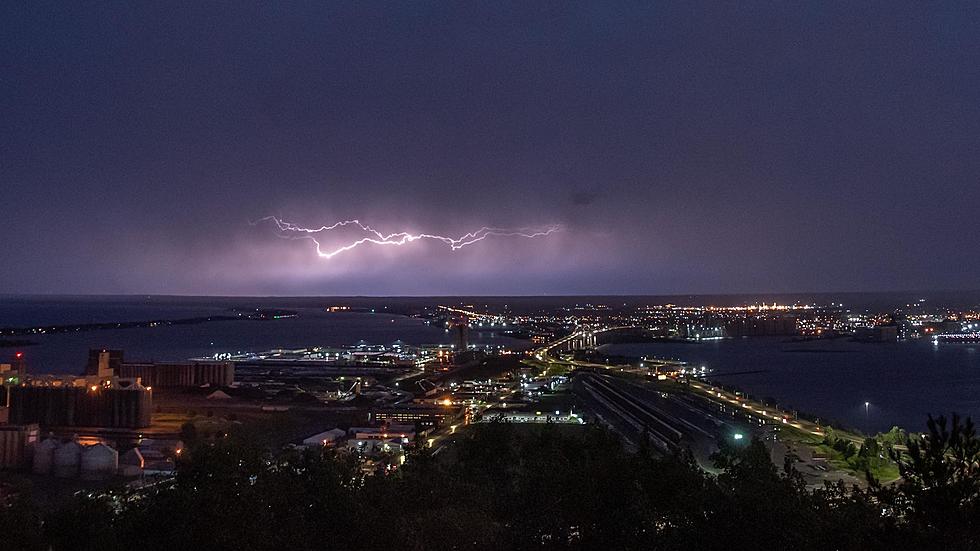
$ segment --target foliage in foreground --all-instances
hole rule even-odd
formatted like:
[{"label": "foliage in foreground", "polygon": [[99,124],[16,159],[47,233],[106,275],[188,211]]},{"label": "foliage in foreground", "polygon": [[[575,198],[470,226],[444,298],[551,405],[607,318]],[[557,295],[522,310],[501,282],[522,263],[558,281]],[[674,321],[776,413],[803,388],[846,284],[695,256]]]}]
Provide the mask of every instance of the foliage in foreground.
[{"label": "foliage in foreground", "polygon": [[420,451],[395,475],[364,478],[352,460],[326,452],[265,454],[232,438],[191,450],[172,483],[136,492],[81,498],[44,517],[22,500],[0,511],[0,543],[3,549],[108,550],[138,547],[145,550],[204,549],[230,550],[399,549],[760,549],[976,549],[980,543],[978,520],[980,445],[971,422],[930,420],[928,436],[909,442],[907,455],[896,455],[904,479],[895,485],[864,490],[835,485],[812,492],[792,469],[780,470],[772,465],[765,447],[757,441],[739,448],[725,447],[715,459],[723,474],[707,476],[688,455],[656,458],[642,450],[637,455],[624,452],[617,439],[595,427],[576,437],[549,426],[533,429],[496,423],[471,427],[443,458]]}]

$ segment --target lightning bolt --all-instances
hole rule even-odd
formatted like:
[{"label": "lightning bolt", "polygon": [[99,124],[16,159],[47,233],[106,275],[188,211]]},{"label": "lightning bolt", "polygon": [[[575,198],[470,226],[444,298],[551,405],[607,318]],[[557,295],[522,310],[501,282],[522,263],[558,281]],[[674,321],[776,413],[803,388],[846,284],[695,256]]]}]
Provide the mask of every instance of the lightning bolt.
[{"label": "lightning bolt", "polygon": [[[264,222],[273,222],[277,229],[279,237],[290,239],[307,239],[315,243],[317,256],[326,259],[331,259],[335,256],[366,244],[389,246],[401,246],[420,240],[435,240],[446,244],[454,251],[491,237],[511,237],[534,238],[547,236],[563,229],[558,223],[543,227],[517,228],[506,228],[484,227],[455,238],[435,234],[400,232],[385,234],[357,220],[346,220],[315,228],[307,228],[281,219],[275,216],[268,216],[250,223],[254,226]],[[317,237],[321,234],[351,226],[367,235],[333,249],[326,250]]]}]

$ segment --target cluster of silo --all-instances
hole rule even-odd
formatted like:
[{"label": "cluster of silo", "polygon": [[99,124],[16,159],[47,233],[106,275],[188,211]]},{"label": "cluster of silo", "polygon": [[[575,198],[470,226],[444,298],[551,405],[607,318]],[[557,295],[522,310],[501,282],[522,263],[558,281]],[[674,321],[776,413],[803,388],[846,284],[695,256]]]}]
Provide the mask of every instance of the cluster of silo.
[{"label": "cluster of silo", "polygon": [[139,378],[143,386],[148,386],[156,388],[179,387],[195,387],[207,384],[215,386],[229,386],[234,383],[234,364],[230,362],[196,362],[192,363],[122,363],[117,372],[122,378]]},{"label": "cluster of silo", "polygon": [[117,473],[118,467],[118,452],[114,449],[105,444],[99,443],[94,445],[86,447],[82,453],[80,470],[81,478],[87,480],[102,480],[113,476]]},{"label": "cluster of silo", "polygon": [[10,388],[10,419],[13,424],[37,423],[43,426],[68,426],[141,428],[149,426],[152,407],[151,393],[141,387],[125,388],[75,387],[18,386]]},{"label": "cluster of silo", "polygon": [[58,478],[73,478],[78,476],[83,448],[76,440],[70,440],[67,442],[63,443],[54,450],[53,457],[52,474]]},{"label": "cluster of silo", "polygon": [[85,480],[101,480],[115,475],[118,470],[118,452],[106,444],[100,443],[89,446],[82,446],[74,438],[63,443],[58,440],[49,437],[38,444],[35,448],[32,471],[36,474],[51,475],[60,478],[71,478],[80,477]]}]

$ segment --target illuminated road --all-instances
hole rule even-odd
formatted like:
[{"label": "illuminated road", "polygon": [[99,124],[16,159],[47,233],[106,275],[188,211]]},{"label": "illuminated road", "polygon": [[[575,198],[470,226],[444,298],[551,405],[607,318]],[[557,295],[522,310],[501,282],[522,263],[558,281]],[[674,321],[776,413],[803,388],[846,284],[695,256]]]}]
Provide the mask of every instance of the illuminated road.
[{"label": "illuminated road", "polygon": [[[717,473],[711,458],[722,438],[743,439],[755,436],[765,440],[777,466],[798,445],[775,440],[778,428],[789,428],[818,437],[825,436],[825,429],[817,424],[796,418],[792,413],[732,393],[699,379],[688,377],[675,378],[666,386],[645,378],[618,376],[623,370],[645,375],[648,371],[556,358],[556,350],[574,340],[586,337],[587,330],[583,329],[533,351],[529,364],[546,370],[556,365],[573,372],[573,391],[582,398],[588,409],[606,426],[621,436],[628,448],[637,449],[645,435],[651,447],[665,453],[678,449],[688,448],[702,469],[708,472]],[[847,484],[861,484],[861,480],[841,471],[827,468],[826,462],[815,461],[804,452],[797,459],[809,485],[820,488],[825,481],[843,480]],[[834,431],[837,436],[861,445],[864,437],[842,431]],[[601,332],[622,328],[616,327],[595,331]]]},{"label": "illuminated road", "polygon": [[[816,436],[825,436],[825,429],[815,423],[796,418],[792,413],[755,401],[734,394],[701,380],[686,378],[689,389],[706,399],[721,405],[741,407],[743,413],[769,423],[783,424]],[[630,327],[613,327],[593,331],[581,330],[538,349],[533,352],[533,357],[538,361],[570,368],[613,369],[606,365],[554,358],[551,354],[556,349],[575,339],[584,338],[589,331],[594,334],[621,329],[626,329]],[[839,436],[859,444],[864,441],[860,436],[838,431]]]},{"label": "illuminated road", "polygon": [[602,364],[597,364],[572,360],[563,360],[552,356],[552,351],[564,345],[577,339],[581,339],[612,331],[628,329],[635,329],[631,326],[615,326],[596,330],[586,329],[577,329],[573,333],[548,344],[531,352],[532,356],[535,360],[549,364],[558,365],[573,368],[608,368],[609,366]]},{"label": "illuminated road", "polygon": [[[781,410],[772,406],[768,406],[760,402],[747,399],[712,385],[706,381],[688,380],[689,388],[708,400],[719,404],[740,407],[744,413],[768,422],[790,426],[804,432],[821,437],[826,434],[825,429],[818,424],[796,418],[792,413]],[[849,440],[857,444],[863,444],[863,437],[838,430],[834,432],[837,437]]]}]

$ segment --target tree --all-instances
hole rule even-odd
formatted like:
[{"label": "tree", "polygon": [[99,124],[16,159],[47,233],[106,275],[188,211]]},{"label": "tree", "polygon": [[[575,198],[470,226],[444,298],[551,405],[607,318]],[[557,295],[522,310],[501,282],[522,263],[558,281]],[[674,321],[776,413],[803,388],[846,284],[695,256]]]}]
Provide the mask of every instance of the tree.
[{"label": "tree", "polygon": [[195,424],[189,421],[182,424],[180,428],[180,436],[185,445],[190,446],[195,444],[198,437],[198,433]]},{"label": "tree", "polygon": [[0,485],[0,547],[7,549],[20,549],[26,551],[41,551],[46,549],[42,532],[41,514],[24,490],[18,489],[14,495],[7,495],[4,488]]},{"label": "tree", "polygon": [[[32,507],[0,508],[0,543],[3,549],[123,549],[137,543],[142,550],[207,549],[250,551],[383,548],[393,545],[412,550],[553,549],[754,549],[762,546],[792,550],[979,549],[978,468],[980,449],[972,423],[954,416],[950,427],[942,417],[929,423],[930,435],[906,440],[907,455],[897,456],[904,479],[891,487],[874,483],[868,491],[838,483],[811,490],[789,461],[781,471],[772,464],[768,448],[760,440],[722,440],[714,461],[721,474],[706,474],[689,450],[668,454],[626,452],[617,436],[593,424],[574,434],[556,425],[518,427],[501,422],[476,424],[459,432],[452,447],[435,456],[420,446],[403,467],[387,476],[364,476],[355,456],[324,448],[270,452],[234,434],[213,443],[197,441],[182,457],[174,480],[143,488],[75,498],[42,519]],[[869,438],[856,453],[856,460],[871,461],[882,454],[878,442]]]},{"label": "tree", "polygon": [[964,422],[955,412],[948,424],[944,415],[934,419],[930,414],[927,424],[928,432],[922,438],[905,437],[906,454],[893,449],[889,454],[898,465],[902,480],[895,488],[874,487],[875,497],[892,510],[905,524],[909,540],[925,546],[940,545],[946,549],[975,549],[980,547],[980,443],[973,422],[968,417]]},{"label": "tree", "polygon": [[114,523],[112,496],[100,495],[95,497],[76,496],[66,505],[47,518],[44,524],[44,532],[52,548],[56,550],[100,551],[118,549],[119,543]]}]

